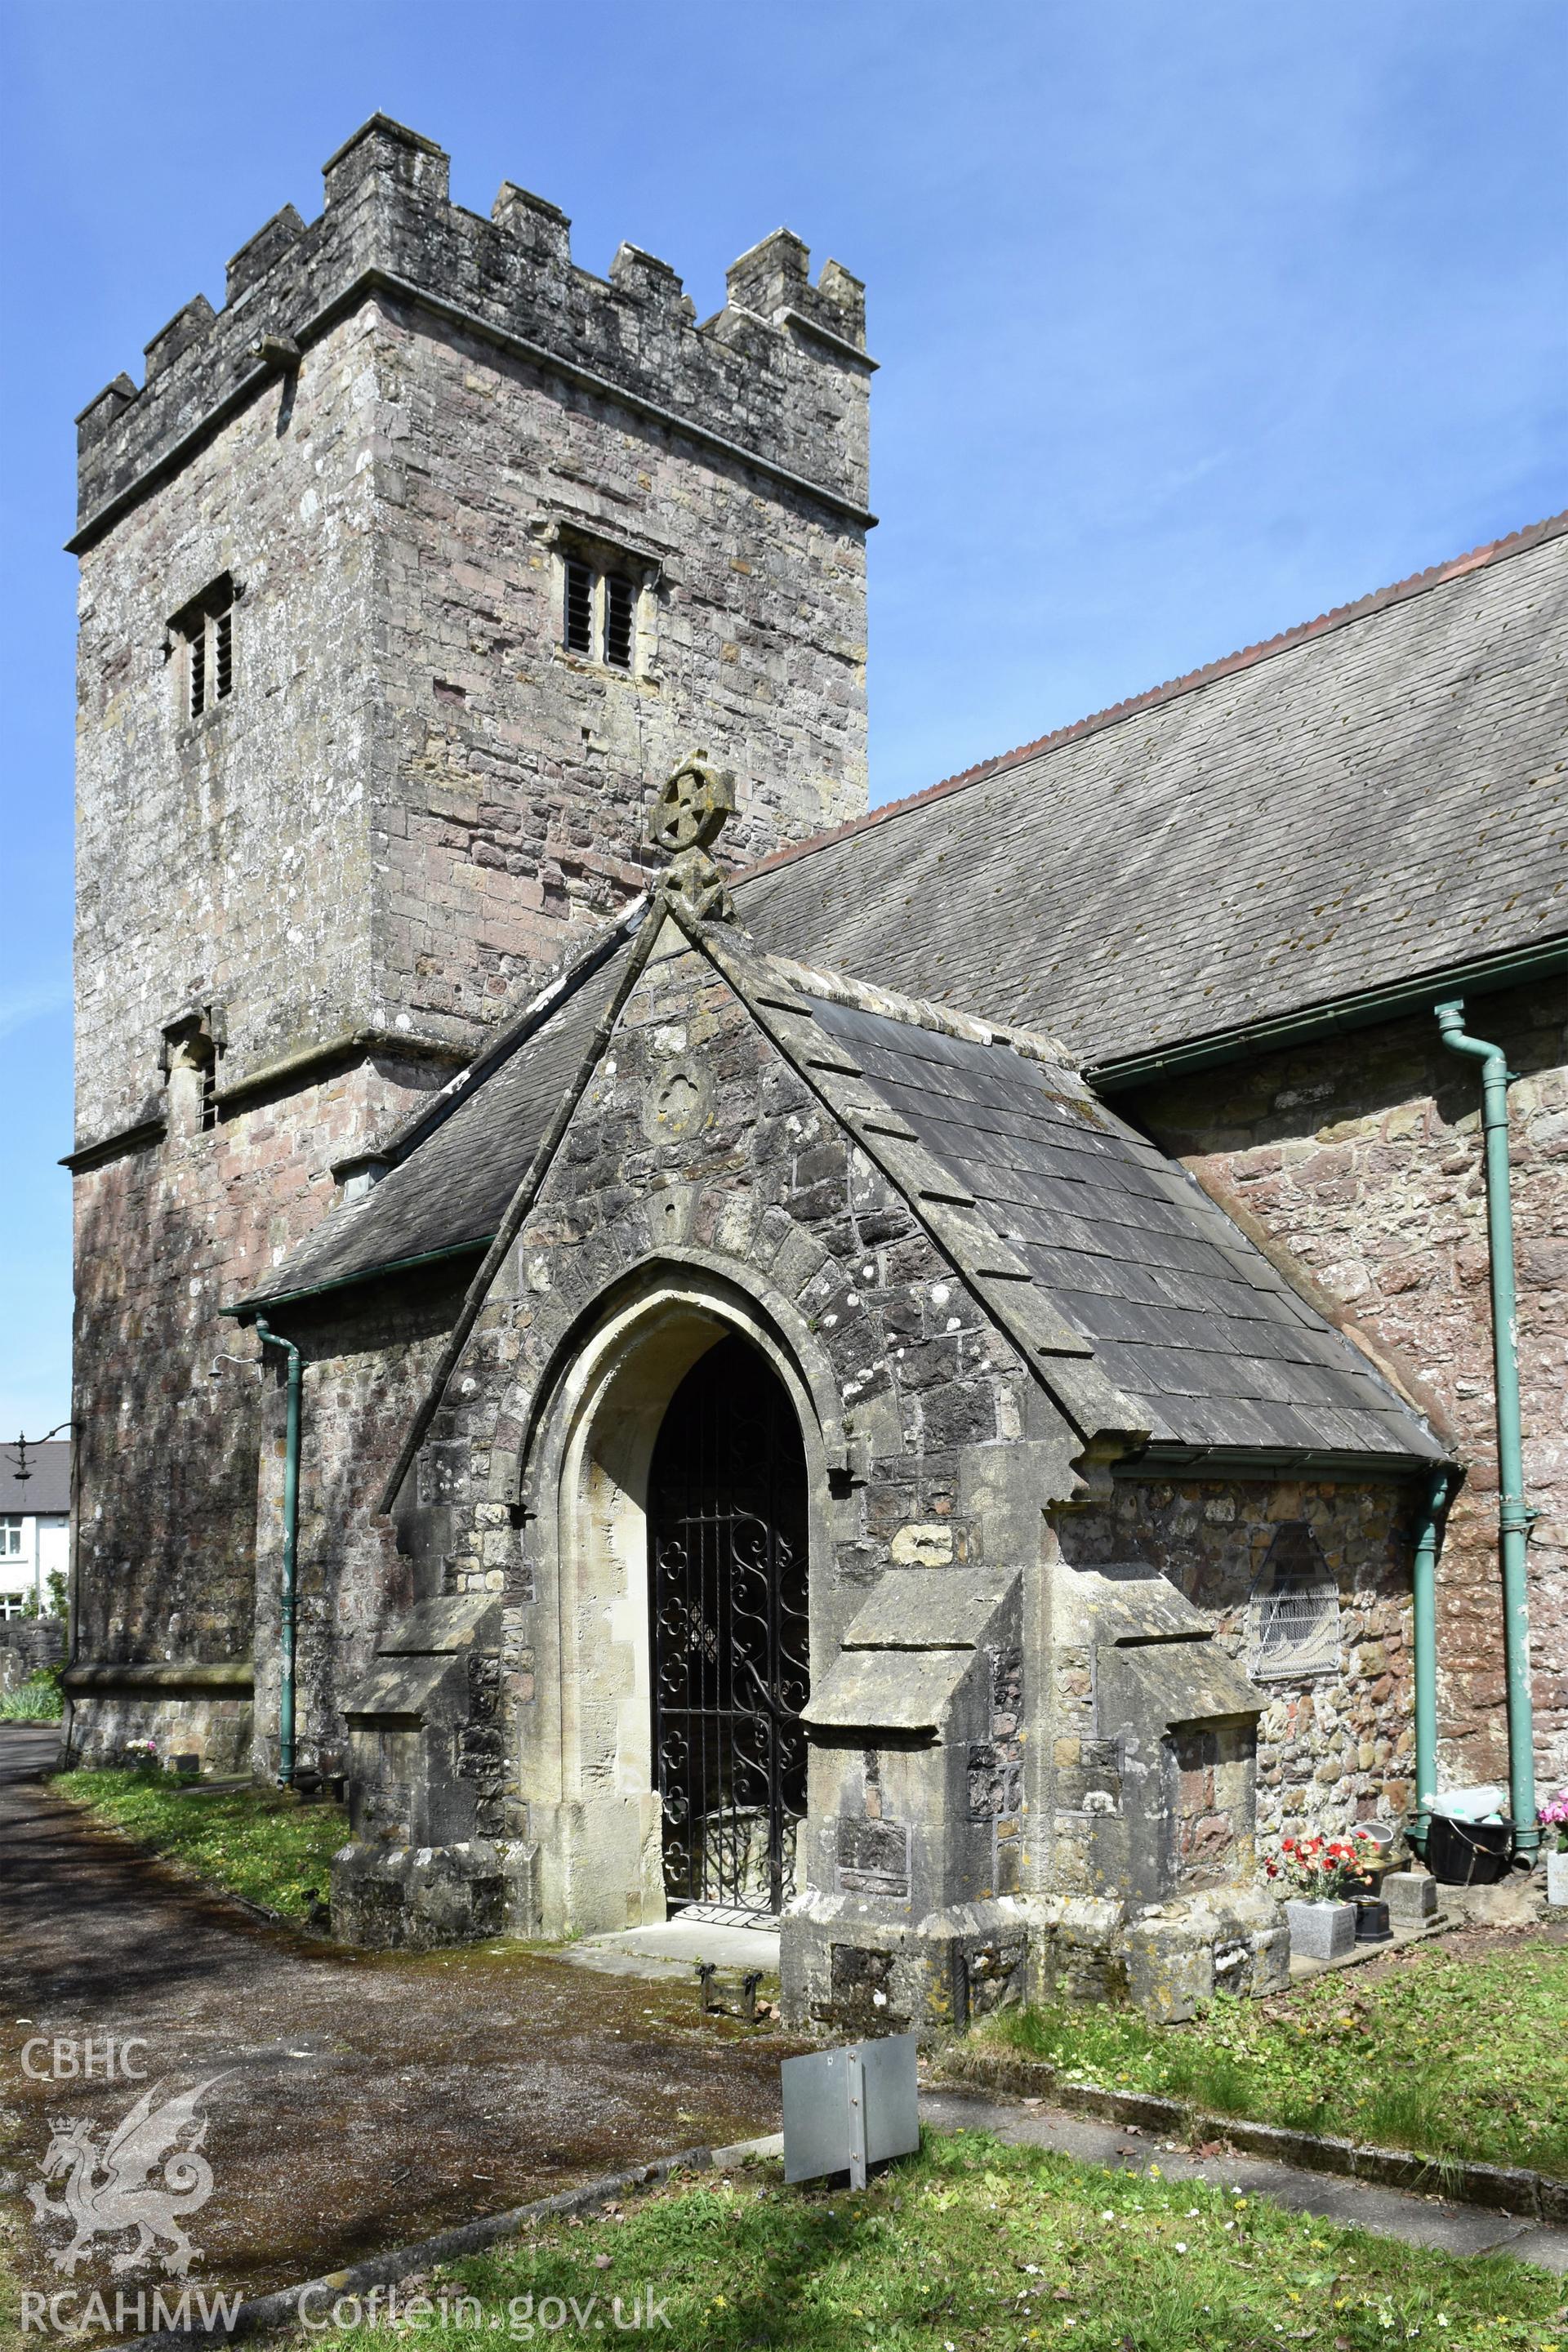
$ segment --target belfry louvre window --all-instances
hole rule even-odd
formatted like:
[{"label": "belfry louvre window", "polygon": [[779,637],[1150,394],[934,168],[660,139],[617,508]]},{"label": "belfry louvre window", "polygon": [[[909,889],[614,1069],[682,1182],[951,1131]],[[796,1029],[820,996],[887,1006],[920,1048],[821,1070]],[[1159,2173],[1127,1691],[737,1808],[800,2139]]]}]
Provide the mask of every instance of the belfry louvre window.
[{"label": "belfry louvre window", "polygon": [[605,583],[605,660],[610,666],[630,669],[632,663],[634,627],[635,594],[630,582],[619,575],[607,574]]},{"label": "belfry louvre window", "polygon": [[591,657],[594,648],[594,574],[590,566],[579,561],[568,560],[565,566],[565,641],[569,649]]},{"label": "belfry louvre window", "polygon": [[235,587],[226,573],[179,615],[172,625],[175,635],[184,642],[184,695],[185,718],[194,720],[232,696],[235,686]]},{"label": "belfry louvre window", "polygon": [[629,673],[635,667],[637,588],[625,573],[601,569],[583,557],[570,556],[563,561],[563,641],[567,651]]}]

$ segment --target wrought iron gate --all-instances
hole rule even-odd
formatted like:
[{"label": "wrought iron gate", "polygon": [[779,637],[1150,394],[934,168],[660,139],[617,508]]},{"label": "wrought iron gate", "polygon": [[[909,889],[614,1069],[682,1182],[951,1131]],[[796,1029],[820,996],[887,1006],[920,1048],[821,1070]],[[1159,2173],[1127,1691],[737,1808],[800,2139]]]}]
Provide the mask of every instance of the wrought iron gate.
[{"label": "wrought iron gate", "polygon": [[660,1429],[650,1475],[649,1555],[655,1774],[662,1802],[665,1887],[670,1910],[696,1903],[775,1913],[795,1886],[796,1827],[805,1811],[805,1738],[798,1717],[809,1693],[805,1464],[792,1402],[770,1366],[745,1340],[727,1338],[703,1355],[676,1391]]}]

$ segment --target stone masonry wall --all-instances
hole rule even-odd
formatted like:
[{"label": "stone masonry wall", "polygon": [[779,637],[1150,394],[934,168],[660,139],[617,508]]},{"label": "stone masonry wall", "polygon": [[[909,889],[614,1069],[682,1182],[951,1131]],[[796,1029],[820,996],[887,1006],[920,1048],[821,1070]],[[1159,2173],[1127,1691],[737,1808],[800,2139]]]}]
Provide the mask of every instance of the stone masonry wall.
[{"label": "stone masonry wall", "polygon": [[[614,915],[650,880],[645,813],[653,789],[696,746],[735,772],[739,808],[723,846],[735,864],[860,813],[866,800],[864,535],[731,467],[701,463],[676,438],[481,344],[387,310],[375,337],[382,397],[376,446],[386,572],[384,671],[393,740],[376,805],[375,961],[381,984],[422,1029],[482,1019],[559,954],[564,932]],[[658,580],[639,593],[635,667],[625,672],[563,647],[563,562],[579,551]]]},{"label": "stone masonry wall", "polygon": [[[736,268],[732,306],[699,331],[672,274],[627,247],[611,285],[572,268],[562,216],[507,191],[495,226],[447,205],[440,151],[384,125],[333,159],[323,220],[308,231],[284,215],[237,271],[229,310],[191,310],[149,346],[147,383],[87,411],[81,425],[81,509],[110,517],[80,545],[78,1145],[94,1143],[155,1111],[160,1028],[189,1005],[220,1005],[228,1033],[220,1079],[230,1087],[282,1054],[363,1026],[425,1034],[462,1059],[494,1013],[560,956],[569,924],[611,911],[644,883],[641,813],[655,783],[696,743],[737,767],[741,858],[858,813],[865,804],[863,512],[867,382],[859,293],[841,272],[812,289],[797,241],[774,237]],[[633,675],[563,652],[558,532],[585,530],[647,575]],[[184,653],[170,622],[225,572],[236,583],[234,693],[189,719]],[[245,373],[252,341],[306,326],[300,305],[321,318],[282,371]],[[196,442],[169,477],[137,480],[188,432]],[[417,301],[415,287],[467,308],[468,326]],[[744,448],[789,460],[788,478],[747,466]],[[647,412],[655,383],[691,431]],[[572,358],[551,370],[524,326]],[[746,306],[781,295],[777,324]],[[835,320],[826,339],[788,321]]]},{"label": "stone masonry wall", "polygon": [[66,1623],[62,1618],[46,1617],[32,1619],[15,1618],[0,1622],[0,1694],[4,1694],[43,1674],[47,1668],[64,1661],[66,1654]]},{"label": "stone masonry wall", "polygon": [[[1450,1516],[1438,1573],[1439,1769],[1453,1784],[1507,1780],[1506,1715],[1497,1539],[1495,1428],[1479,1068],[1439,1047],[1435,1022],[1424,1017],[1168,1082],[1117,1102],[1182,1160],[1222,1204],[1313,1289],[1316,1302],[1383,1358],[1453,1441],[1468,1475]],[[1540,1513],[1530,1545],[1533,1700],[1539,1775],[1547,1789],[1568,1778],[1568,1056],[1560,986],[1477,997],[1467,1009],[1473,1033],[1501,1044],[1518,1077],[1510,1093],[1520,1306],[1519,1332],[1527,1498]]]},{"label": "stone masonry wall", "polygon": [[[825,1496],[829,1556],[813,1570],[813,1658],[830,1663],[847,1622],[883,1571],[993,1557],[1011,1569],[1040,1551],[1040,1435],[1059,1439],[1059,1423],[1009,1344],[983,1315],[901,1201],[826,1113],[711,970],[687,951],[649,967],[434,1420],[417,1475],[424,1537],[409,1537],[458,1590],[495,1591],[506,1600],[510,1833],[529,1835],[533,1710],[545,1696],[538,1663],[552,1650],[559,1602],[541,1551],[557,1508],[552,1496],[529,1493],[521,1514],[505,1499],[517,1490],[529,1402],[591,1302],[658,1261],[662,1248],[697,1249],[750,1297],[783,1293],[832,1367],[827,1411],[856,1465],[838,1465]],[[1011,1850],[1018,1832],[1014,1742],[1029,1699],[1010,1660],[993,1721],[1006,1782],[973,1843],[975,1885],[959,1886],[955,1863],[927,1901],[971,1899],[993,1892],[998,1838],[1009,1846],[1007,1882],[1019,1884]],[[961,1792],[981,1760],[963,1746],[954,1766]],[[578,1714],[597,1703],[574,1694]],[[659,1112],[679,1104],[673,1127]]]},{"label": "stone masonry wall", "polygon": [[[303,1359],[298,1574],[296,1697],[299,1761],[309,1769],[325,1753],[343,1757],[349,1745],[342,1699],[369,1666],[378,1631],[387,1621],[440,1589],[437,1580],[418,1580],[415,1561],[395,1542],[392,1523],[373,1507],[475,1269],[474,1258],[414,1271],[398,1281],[279,1309],[272,1321],[300,1345]],[[252,1508],[257,1526],[254,1639],[256,1663],[256,1769],[264,1774],[276,1770],[281,1565],[284,1400],[280,1382],[263,1394],[264,1440]]]},{"label": "stone masonry wall", "polygon": [[[528,1531],[491,1488],[518,1465],[494,1454],[498,1434],[515,1444],[518,1380],[547,1356],[566,1318],[602,1284],[668,1244],[709,1249],[744,1290],[755,1276],[783,1287],[831,1358],[847,1430],[863,1444],[866,1475],[834,1504],[835,1571],[820,1601],[836,1636],[883,1568],[984,1559],[987,1538],[964,1458],[996,1456],[1047,1411],[1025,1370],[879,1174],[846,1138],[713,974],[689,953],[653,967],[475,1335],[397,1514],[399,1535],[376,1508],[381,1488],[472,1272],[472,1260],[275,1310],[270,1320],[305,1356],[300,1552],[299,1708],[301,1751],[343,1747],[342,1696],[363,1672],[381,1623],[440,1590],[497,1591],[507,1600],[509,1703],[526,1711],[535,1696],[533,1615],[555,1602],[541,1591]],[[265,1380],[229,1366],[228,1415],[249,1398],[245,1460],[233,1463],[233,1491],[251,1476],[250,1523],[214,1482],[206,1535],[218,1547],[220,1513],[258,1528],[257,1545],[203,1616],[204,1657],[255,1586],[255,1612],[226,1655],[255,1651],[258,1769],[275,1760],[277,1611],[281,1521],[282,1390],[274,1355]],[[700,1131],[664,1129],[647,1106],[697,1073],[705,1110]],[[1016,1657],[1008,1658],[995,1729],[1011,1741],[1023,1703]],[[172,1375],[186,1459],[199,1405]],[[254,1336],[223,1324],[217,1343],[243,1355],[255,1350]],[[1009,1781],[997,1835],[1016,1836],[1016,1799]],[[1011,1559],[1017,1530],[996,1522],[990,1538]]]},{"label": "stone masonry wall", "polygon": [[89,530],[223,403],[243,397],[249,378],[288,362],[279,338],[309,349],[332,318],[373,287],[416,286],[487,326],[494,337],[557,354],[563,366],[617,386],[638,403],[680,413],[763,464],[815,484],[851,509],[863,509],[867,486],[863,287],[831,260],[811,285],[806,248],[786,232],[774,232],[731,266],[725,308],[701,327],[670,266],[630,245],[619,248],[607,281],[573,265],[567,217],[547,201],[504,182],[488,220],[449,202],[447,156],[434,142],[376,115],[339,149],[323,168],[324,211],[310,225],[286,205],[227,264],[226,307],[217,312],[198,294],[146,345],[143,385],[121,373],[79,416],[79,530]]},{"label": "stone masonry wall", "polygon": [[[653,964],[625,1011],[612,1052],[589,1090],[430,1431],[429,1450],[456,1449],[456,1471],[441,1479],[460,1530],[467,1497],[472,1539],[455,1541],[452,1574],[457,1589],[502,1589],[482,1552],[495,1446],[521,1437],[518,1406],[544,1374],[565,1318],[668,1241],[695,1242],[731,1264],[742,1290],[752,1272],[783,1287],[830,1357],[847,1429],[864,1438],[868,1475],[857,1487],[853,1534],[842,1530],[837,1554],[846,1591],[835,1614],[845,1619],[883,1568],[983,1558],[983,1534],[964,1511],[959,1458],[965,1449],[1019,1436],[1038,1393],[1009,1343],[977,1307],[899,1196],[820,1105],[710,967],[689,951]],[[657,1105],[670,1098],[699,1106],[663,1133]]]},{"label": "stone masonry wall", "polygon": [[[1166,1576],[1208,1618],[1222,1646],[1248,1672],[1253,1661],[1247,1603],[1281,1527],[1305,1523],[1340,1596],[1339,1642],[1322,1670],[1258,1683],[1268,1699],[1257,1728],[1257,1831],[1264,1846],[1301,1825],[1339,1831],[1363,1819],[1401,1819],[1413,1797],[1410,1563],[1414,1541],[1414,1496],[1405,1483],[1117,1479],[1108,1502],[1057,1521],[1064,1559],[1082,1568],[1139,1560]],[[1206,1843],[1233,1842],[1221,1808],[1203,1802],[1213,1762],[1193,1758],[1179,1787],[1185,1844],[1199,1864]],[[1062,1694],[1059,1736],[1072,1736],[1069,1709],[1087,1707],[1093,1659],[1062,1652],[1055,1662]]]},{"label": "stone masonry wall", "polygon": [[203,1132],[193,1095],[164,1143],[79,1175],[76,1189],[76,1407],[80,1487],[78,1655],[82,1664],[237,1660],[251,1654],[258,1445],[266,1402],[282,1359],[273,1352],[263,1374],[254,1368],[258,1341],[218,1310],[276,1263],[321,1213],[333,1191],[328,1169],[352,1139],[417,1100],[421,1070],[374,1060],[328,1076],[276,1104],[258,1103]]},{"label": "stone masonry wall", "polygon": [[[83,556],[79,591],[77,887],[77,1142],[90,1146],[162,1110],[162,1029],[189,1007],[220,1006],[228,1035],[217,1075],[223,1087],[286,1054],[350,1032],[372,1019],[370,839],[363,808],[379,727],[373,537],[377,511],[368,458],[376,393],[370,321],[351,319],[324,339],[296,383],[273,386]],[[168,623],[226,570],[241,590],[234,616],[234,692],[189,719],[184,656]],[[467,1034],[448,1027],[452,1061],[464,1057]]]},{"label": "stone masonry wall", "polygon": [[[485,1040],[492,1016],[530,992],[581,930],[642,887],[641,808],[652,786],[695,741],[738,767],[741,852],[755,852],[863,806],[866,369],[859,288],[831,264],[813,287],[798,241],[775,236],[735,266],[727,309],[700,331],[672,272],[626,247],[607,284],[572,265],[563,216],[509,185],[489,224],[449,205],[441,151],[379,119],[331,160],[320,221],[281,213],[230,264],[226,308],[193,302],[148,345],[145,384],[121,378],[79,419],[80,589],[78,910],[78,1415],[83,1421],[84,1655],[244,1654],[250,1642],[256,1432],[250,1404],[215,1394],[205,1370],[235,1328],[214,1318],[328,1203],[331,1164],[361,1154]],[[560,652],[558,528],[587,523],[647,568],[637,671],[627,677]],[[193,719],[177,615],[226,574],[233,582],[233,692]],[[195,1135],[171,1116],[164,1033],[187,1017],[216,1040],[216,1129]]]}]

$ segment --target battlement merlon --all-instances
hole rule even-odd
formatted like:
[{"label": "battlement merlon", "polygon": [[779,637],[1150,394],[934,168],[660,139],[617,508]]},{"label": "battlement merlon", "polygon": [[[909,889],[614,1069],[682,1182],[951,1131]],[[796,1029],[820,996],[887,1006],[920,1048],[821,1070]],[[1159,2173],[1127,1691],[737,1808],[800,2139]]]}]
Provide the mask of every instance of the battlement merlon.
[{"label": "battlement merlon", "polygon": [[379,114],[362,127],[324,165],[324,211],[309,225],[286,205],[229,260],[224,309],[197,295],[149,341],[142,386],[122,372],[79,413],[77,551],[92,543],[210,434],[342,320],[371,299],[437,332],[472,340],[691,438],[724,463],[744,462],[846,521],[866,527],[868,385],[875,362],[865,353],[864,288],[833,260],[810,283],[807,247],[782,228],[742,255],[727,274],[726,307],[700,324],[674,269],[636,246],[622,245],[605,280],[572,263],[568,216],[542,198],[503,183],[489,220],[450,202],[446,152],[432,142]]}]

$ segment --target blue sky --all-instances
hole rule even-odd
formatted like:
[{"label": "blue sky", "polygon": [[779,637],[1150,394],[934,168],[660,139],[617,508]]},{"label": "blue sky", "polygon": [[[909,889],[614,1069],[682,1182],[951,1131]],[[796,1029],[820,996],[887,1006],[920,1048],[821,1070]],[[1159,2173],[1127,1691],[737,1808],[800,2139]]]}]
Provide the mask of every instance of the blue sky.
[{"label": "blue sky", "polygon": [[572,215],[576,257],[601,271],[624,236],[671,261],[705,314],[721,302],[725,263],[781,221],[868,279],[874,381],[871,682],[873,798],[894,795],[1567,504],[1568,214],[1561,143],[1568,9],[1546,0],[1359,0],[1264,9],[1254,0],[994,0],[987,7],[811,0],[750,9],[694,0],[568,9],[528,0],[215,0],[181,15],[85,0],[8,0],[0,18],[4,361],[5,957],[0,965],[0,1436],[46,1427],[68,1410],[69,1055],[72,673],[73,415],[198,288],[221,302],[225,259],[285,200],[315,214],[324,158],[373,110],[388,110],[448,147],[456,198],[485,213],[503,177],[548,195]]}]

